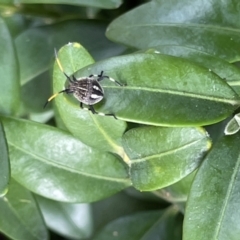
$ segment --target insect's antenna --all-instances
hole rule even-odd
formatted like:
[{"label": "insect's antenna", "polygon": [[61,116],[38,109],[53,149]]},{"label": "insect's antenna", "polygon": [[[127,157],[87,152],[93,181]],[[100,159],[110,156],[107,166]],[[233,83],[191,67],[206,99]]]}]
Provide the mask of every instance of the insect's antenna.
[{"label": "insect's antenna", "polygon": [[73,82],[69,76],[65,73],[62,66],[58,57],[56,48],[54,48],[55,58],[58,65],[61,71],[67,78],[70,82]]},{"label": "insect's antenna", "polygon": [[63,90],[59,92],[52,95],[47,101],[44,105],[44,109],[46,107],[49,102],[61,93],[66,92],[67,92],[68,89],[64,89],[66,90]]}]

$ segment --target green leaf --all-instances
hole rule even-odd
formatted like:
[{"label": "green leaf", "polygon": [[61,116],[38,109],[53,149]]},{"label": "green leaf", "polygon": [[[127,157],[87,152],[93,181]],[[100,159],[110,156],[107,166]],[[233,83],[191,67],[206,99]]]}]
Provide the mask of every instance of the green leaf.
[{"label": "green leaf", "polygon": [[[129,186],[130,184],[125,167],[121,161],[111,154],[95,150],[81,143],[81,142],[65,132],[55,128],[29,121],[2,117],[2,121],[5,129],[9,148],[12,174],[13,178],[15,179],[28,189],[38,194],[58,201],[75,202],[88,202],[98,200],[113,194]],[[13,131],[13,129],[19,129],[19,131]]]},{"label": "green leaf", "polygon": [[4,21],[0,17],[0,34],[1,38],[0,51],[0,74],[2,78],[0,85],[0,113],[9,115],[17,112],[19,106],[20,98],[20,86],[18,80],[19,81],[17,60],[15,55],[14,48],[11,35]]},{"label": "green leaf", "polygon": [[191,185],[193,181],[194,176],[195,178],[196,171],[193,172],[174,184],[171,185],[165,188],[160,189],[155,192],[156,195],[159,196],[167,201],[172,203],[185,202],[187,201],[188,195],[190,191]]},{"label": "green leaf", "polygon": [[58,202],[37,196],[37,201],[43,214],[45,221],[48,227],[53,231],[61,235],[71,239],[76,239],[89,238],[92,233],[93,224],[91,217],[91,209],[89,204],[74,204]]},{"label": "green leaf", "polygon": [[122,83],[128,85],[123,87],[119,86],[106,80],[102,84],[105,91],[105,100],[95,105],[97,111],[105,113],[114,113],[118,119],[145,124],[167,126],[195,126],[212,124],[221,121],[227,117],[239,106],[240,102],[239,96],[229,86],[229,85],[215,74],[207,69],[183,59],[171,56],[149,53],[137,53],[108,59],[94,64],[78,71],[74,74],[77,78],[86,76],[92,73],[99,73],[102,69],[106,74]]},{"label": "green leaf", "polygon": [[[15,4],[15,7],[11,6],[7,6],[3,4],[6,1],[6,4],[8,0],[2,0],[1,1],[1,12],[5,22],[7,24],[9,32],[10,32],[13,39],[18,35],[29,27],[29,23],[30,22],[26,21],[27,16],[21,13],[20,13],[19,9]],[[18,8],[17,12],[13,10],[17,10],[16,9]],[[38,18],[37,22],[39,20]],[[33,19],[32,17],[31,20]]]},{"label": "green leaf", "polygon": [[[62,4],[76,5],[94,7],[108,9],[117,8],[122,4],[122,0],[19,0],[18,3],[21,4]],[[4,0],[5,4],[13,4],[16,3],[12,0]]]},{"label": "green leaf", "polygon": [[107,31],[107,37],[114,41],[136,48],[143,49],[160,45],[165,46],[180,46],[191,47],[225,59],[232,62],[240,59],[240,51],[239,12],[238,2],[233,0],[225,1],[221,1],[215,0],[211,1],[205,0],[181,0],[183,1],[176,0],[168,1],[161,0],[157,1],[152,1],[130,11],[119,17],[111,23]]},{"label": "green leaf", "polygon": [[5,133],[1,121],[0,123],[0,150],[1,148],[0,155],[0,197],[5,195],[6,194],[8,190],[8,186],[10,179],[10,166],[8,152],[7,144],[5,136]]},{"label": "green leaf", "polygon": [[240,113],[239,113],[235,115],[234,116],[227,124],[224,131],[225,135],[232,135],[236,133],[240,130]]},{"label": "green leaf", "polygon": [[45,111],[46,111],[43,107],[44,102],[45,102],[49,95],[51,95],[52,91],[51,86],[52,86],[51,82],[51,78],[49,74],[49,72],[44,72],[30,81],[25,84],[21,87],[21,97],[23,108],[23,110],[25,114],[29,114],[29,112],[39,113]]},{"label": "green leaf", "polygon": [[55,106],[57,105],[54,105],[54,116],[56,124],[56,126],[60,129],[67,131],[68,131],[61,117],[57,108]]},{"label": "green leaf", "polygon": [[[120,120],[116,120],[112,117],[105,117],[94,115],[89,111],[81,110],[78,102],[71,103],[67,94],[61,94],[55,100],[56,106],[61,117],[65,125],[70,132],[86,144],[104,151],[108,151],[115,152],[124,158],[124,153],[121,144],[121,138],[126,127],[126,123]],[[58,55],[63,68],[67,75],[70,75],[79,69],[94,62],[93,60],[87,51],[79,44],[74,43],[67,45],[60,50]],[[66,78],[59,68],[59,67],[55,62],[54,71],[54,92],[58,92],[63,89],[66,82]],[[90,76],[89,72],[86,76]],[[91,72],[94,74],[97,72]]]},{"label": "green leaf", "polygon": [[106,24],[102,22],[91,20],[68,20],[44,26],[32,27],[25,31],[16,38],[15,42],[20,68],[20,80],[22,85],[23,85],[35,77],[49,69],[49,68],[54,57],[54,48],[59,48],[63,45],[69,42],[79,42],[88,49],[95,59],[100,59],[115,55],[116,55],[122,51],[123,47],[120,47],[106,39],[105,34]]},{"label": "green leaf", "polygon": [[184,214],[186,205],[186,203],[190,190],[193,179],[195,177],[196,171],[193,172],[174,184],[171,185],[167,187],[154,191],[154,194],[159,197],[171,203],[173,203],[178,207],[180,211]]},{"label": "green leaf", "polygon": [[[125,190],[118,193],[106,199],[96,202],[92,203],[92,212],[94,219],[94,230],[98,232],[101,229],[107,224],[112,221],[118,218],[138,212],[142,211],[146,211],[146,209],[153,210],[166,207],[166,202],[155,196],[150,192],[140,192],[135,189],[131,187]],[[102,214],[106,212],[108,214]]]},{"label": "green leaf", "polygon": [[240,150],[239,146],[240,138],[240,134],[229,136],[225,136],[218,142],[216,144],[199,169],[193,182],[187,205],[185,218],[184,219],[184,235],[183,239],[186,240],[214,239],[223,240],[229,239],[234,240],[238,240],[240,235],[240,230],[238,222],[240,214],[239,204],[240,204],[239,196],[240,176]]},{"label": "green leaf", "polygon": [[134,187],[142,191],[147,191],[159,189],[170,185],[182,179],[196,169],[199,165],[202,158],[209,149],[211,145],[208,135],[202,128],[171,128],[149,127],[141,127],[130,130],[123,136],[123,145],[126,152],[130,159],[130,175]]},{"label": "green leaf", "polygon": [[[51,125],[54,121],[51,122],[51,120],[54,114],[53,111],[49,110],[51,111],[40,113],[33,113],[29,114],[28,119],[29,120],[41,123],[45,123],[47,122]],[[63,130],[65,130],[64,128]]]},{"label": "green leaf", "polygon": [[212,71],[218,75],[223,79],[225,79],[230,86],[240,95],[240,80],[239,82],[240,74],[240,69],[232,64],[224,60],[208,54],[202,51],[180,46],[157,46],[153,48],[156,49],[154,50],[160,51],[161,54],[165,54],[184,58],[197,63],[209,69],[209,71]]},{"label": "green leaf", "polygon": [[[152,211],[140,213],[120,218],[108,224],[98,235],[93,238],[95,240],[111,240],[115,238],[119,240],[133,239],[150,240],[154,239],[163,240],[181,240],[181,219],[179,218],[178,211],[176,207],[171,207],[164,211]],[[175,231],[172,230],[174,227]]]},{"label": "green leaf", "polygon": [[11,181],[9,191],[6,196],[0,199],[0,231],[12,239],[21,240],[43,240],[48,239],[48,233],[43,220],[40,212],[34,198],[31,193],[11,178]]}]

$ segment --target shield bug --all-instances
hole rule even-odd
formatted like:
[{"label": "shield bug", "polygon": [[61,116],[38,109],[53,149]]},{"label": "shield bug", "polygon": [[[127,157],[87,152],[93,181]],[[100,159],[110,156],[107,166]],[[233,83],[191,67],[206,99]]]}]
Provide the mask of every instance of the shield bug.
[{"label": "shield bug", "polygon": [[[103,70],[99,75],[93,75],[93,74],[86,77],[76,78],[73,74],[71,77],[65,73],[57,55],[56,48],[55,51],[55,55],[57,63],[59,67],[62,72],[66,77],[69,83],[66,89],[52,95],[47,101],[44,106],[44,107],[53,99],[58,95],[61,93],[73,94],[73,95],[80,103],[80,108],[91,111],[94,114],[96,114],[104,116],[112,116],[116,118],[114,114],[112,113],[105,114],[105,113],[98,112],[94,109],[93,105],[99,102],[103,99],[104,95],[104,90],[100,84],[99,82],[105,79],[107,79],[111,81],[120,86],[125,86],[112,78],[103,74]],[[83,105],[87,105],[89,107],[84,107]]]}]

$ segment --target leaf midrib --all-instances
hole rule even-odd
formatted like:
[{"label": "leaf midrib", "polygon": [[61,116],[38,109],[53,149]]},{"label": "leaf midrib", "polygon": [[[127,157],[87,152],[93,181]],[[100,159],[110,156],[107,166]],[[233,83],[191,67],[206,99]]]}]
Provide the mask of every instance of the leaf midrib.
[{"label": "leaf midrib", "polygon": [[[30,229],[28,225],[27,225],[25,221],[23,221],[21,215],[16,211],[8,197],[3,197],[6,199],[3,201],[7,202],[8,207],[9,205],[10,210],[17,219],[21,224],[25,230],[26,233],[32,236],[37,239],[38,239],[39,236],[35,234],[37,233],[33,231],[30,231],[33,229]],[[32,205],[33,204],[34,204],[32,200],[30,199],[29,199]],[[14,237],[14,234],[11,236]]]},{"label": "leaf midrib", "polygon": [[229,31],[233,32],[240,33],[240,30],[236,28],[234,28],[223,26],[214,25],[208,24],[210,25],[204,24],[184,23],[146,23],[144,24],[140,24],[130,25],[125,25],[115,26],[114,30],[116,31],[119,28],[129,29],[130,28],[140,28],[144,27],[163,26],[170,27],[168,26],[175,27],[182,27],[180,28],[187,27],[202,28],[207,29],[220,30],[224,32]]},{"label": "leaf midrib", "polygon": [[115,143],[111,137],[105,130],[102,126],[101,124],[94,115],[95,114],[90,113],[90,110],[89,112],[90,116],[92,119],[97,128],[103,137],[115,151],[117,153],[121,152],[120,151],[120,146],[119,146]]},{"label": "leaf midrib", "polygon": [[[131,160],[131,164],[142,162],[148,160],[155,158],[159,158],[169,155],[174,154],[172,153],[176,154],[177,152],[196,144],[196,143],[200,142],[206,138],[202,138],[197,140],[196,140],[192,142],[184,144],[184,145],[174,148],[170,150],[167,150],[167,151],[152,155],[146,156],[142,158]],[[206,145],[207,147],[207,144]]]},{"label": "leaf midrib", "polygon": [[236,178],[236,176],[239,171],[240,163],[240,161],[239,158],[237,162],[236,160],[236,165],[235,165],[233,173],[231,177],[230,183],[227,191],[226,196],[225,198],[220,212],[219,221],[217,225],[217,226],[214,239],[219,239],[220,232],[222,228],[223,220],[225,215],[226,209],[227,211],[227,206],[229,202],[230,201],[228,201],[230,197],[234,187],[234,183]]},{"label": "leaf midrib", "polygon": [[128,181],[128,179],[116,178],[108,177],[94,174],[94,175],[92,174],[80,171],[77,171],[74,169],[58,163],[58,164],[48,159],[46,159],[40,156],[30,152],[22,148],[17,146],[10,141],[8,141],[9,144],[20,151],[21,151],[31,156],[48,165],[51,165],[57,168],[62,169],[66,171],[67,171],[78,174],[88,177],[104,180],[115,182],[122,182],[127,183]]},{"label": "leaf midrib", "polygon": [[[146,91],[151,92],[158,93],[162,93],[184,97],[194,98],[198,99],[202,99],[212,101],[220,102],[224,103],[228,103],[232,105],[239,105],[240,103],[240,98],[232,99],[224,97],[216,96],[211,96],[200,94],[193,93],[182,90],[173,90],[161,88],[156,88],[142,87],[128,86],[124,86],[124,90]],[[116,86],[103,86],[105,90],[106,89],[121,89],[120,87]]]}]

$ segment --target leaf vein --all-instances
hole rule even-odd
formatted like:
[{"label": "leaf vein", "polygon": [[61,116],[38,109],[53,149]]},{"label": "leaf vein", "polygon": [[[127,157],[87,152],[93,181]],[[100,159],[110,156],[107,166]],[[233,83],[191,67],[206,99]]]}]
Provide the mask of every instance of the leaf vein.
[{"label": "leaf vein", "polygon": [[142,158],[131,160],[131,164],[142,162],[148,160],[155,158],[160,158],[174,153],[175,155],[176,153],[177,152],[192,146],[193,145],[203,140],[204,139],[199,139],[192,142],[188,143],[187,143],[179,147],[174,148],[170,150],[167,150],[167,151],[152,155],[146,156]]},{"label": "leaf vein", "polygon": [[[181,96],[194,98],[199,99],[203,99],[211,101],[221,102],[224,103],[228,103],[232,105],[239,105],[240,103],[240,98],[230,99],[229,99],[225,97],[215,96],[211,96],[200,94],[193,93],[181,90],[160,89],[145,87],[136,87],[126,86],[125,85],[124,90],[136,90],[153,92],[158,93],[164,93],[168,94]],[[106,86],[103,88],[108,89],[119,89],[119,87],[115,86]],[[233,96],[234,98],[234,95]]]},{"label": "leaf vein", "polygon": [[70,172],[82,175],[88,177],[104,180],[115,182],[126,182],[126,184],[129,180],[128,179],[118,178],[108,177],[95,174],[88,173],[77,170],[79,171],[77,171],[74,169],[69,167],[62,164],[60,164],[48,159],[46,159],[40,156],[26,150],[22,148],[17,146],[11,142],[9,140],[8,143],[18,150],[27,154],[30,155],[36,159],[41,160],[39,161],[43,162],[48,165],[51,165],[57,168],[62,169],[66,171],[70,171]]}]

